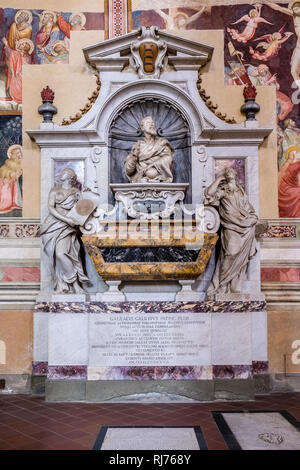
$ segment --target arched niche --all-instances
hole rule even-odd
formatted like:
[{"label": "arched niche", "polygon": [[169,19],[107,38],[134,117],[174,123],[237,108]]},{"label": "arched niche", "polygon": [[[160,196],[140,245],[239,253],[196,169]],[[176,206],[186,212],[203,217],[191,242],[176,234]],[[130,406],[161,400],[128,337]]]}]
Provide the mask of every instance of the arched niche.
[{"label": "arched niche", "polygon": [[[143,135],[140,127],[140,123],[143,118],[147,116],[151,116],[155,123],[158,136],[166,138],[171,144],[174,150],[174,165],[173,167],[174,183],[190,183],[186,196],[185,202],[190,204],[192,192],[191,169],[191,154],[190,131],[188,122],[178,108],[168,100],[157,97],[145,97],[143,98],[137,98],[126,104],[117,114],[112,121],[109,132],[109,179],[110,183],[128,183],[124,168],[126,157],[137,140],[143,139]],[[112,202],[112,194],[110,194],[110,202]]]}]

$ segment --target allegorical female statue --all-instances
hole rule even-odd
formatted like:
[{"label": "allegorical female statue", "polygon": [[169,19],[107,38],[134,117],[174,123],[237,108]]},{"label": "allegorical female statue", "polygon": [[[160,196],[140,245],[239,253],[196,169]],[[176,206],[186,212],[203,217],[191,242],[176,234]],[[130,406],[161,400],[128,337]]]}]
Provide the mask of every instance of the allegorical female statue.
[{"label": "allegorical female statue", "polygon": [[258,218],[245,192],[241,186],[236,183],[236,174],[235,170],[231,168],[227,168],[222,175],[217,178],[205,191],[205,202],[203,203],[218,207],[221,223],[221,250],[212,281],[207,292],[209,298],[215,294],[230,293],[241,293],[242,289],[242,283],[246,276],[246,272],[249,261],[256,253],[255,226],[257,222]]},{"label": "allegorical female statue", "polygon": [[158,137],[154,122],[151,116],[147,116],[141,120],[140,127],[144,134],[144,140],[140,140],[135,143],[125,161],[125,170],[128,180],[133,183],[149,182],[153,183],[158,182],[173,182],[173,174],[172,170],[173,166],[173,156],[174,150],[169,142],[164,138]]},{"label": "allegorical female statue", "polygon": [[60,175],[61,185],[50,190],[48,202],[49,214],[41,225],[40,234],[42,238],[43,247],[50,260],[54,273],[55,284],[54,289],[60,293],[68,293],[73,292],[78,293],[83,292],[82,284],[89,281],[84,272],[80,255],[80,244],[78,238],[78,227],[75,220],[69,216],[70,212],[75,205],[81,198],[81,192],[76,186],[76,182],[77,178],[75,172],[70,168],[65,168]]}]

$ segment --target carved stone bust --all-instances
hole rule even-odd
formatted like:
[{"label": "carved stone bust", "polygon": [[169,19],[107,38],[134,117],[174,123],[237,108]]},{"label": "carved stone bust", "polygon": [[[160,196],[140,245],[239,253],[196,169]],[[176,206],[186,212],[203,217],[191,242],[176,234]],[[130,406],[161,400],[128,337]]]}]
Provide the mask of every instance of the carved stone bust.
[{"label": "carved stone bust", "polygon": [[125,170],[128,180],[133,183],[151,182],[155,183],[160,182],[173,182],[173,158],[174,150],[170,143],[165,138],[159,137],[157,135],[155,124],[151,116],[147,116],[141,120],[140,127],[144,134],[144,139],[136,142],[133,146],[125,161]]}]

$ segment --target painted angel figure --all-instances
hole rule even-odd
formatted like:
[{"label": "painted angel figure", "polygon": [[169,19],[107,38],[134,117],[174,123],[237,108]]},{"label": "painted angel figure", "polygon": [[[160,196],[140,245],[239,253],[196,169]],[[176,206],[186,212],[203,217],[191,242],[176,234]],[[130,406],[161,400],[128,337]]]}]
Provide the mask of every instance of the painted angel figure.
[{"label": "painted angel figure", "polygon": [[272,34],[267,34],[260,37],[253,41],[259,41],[266,38],[266,41],[262,41],[256,45],[256,49],[259,47],[263,48],[266,51],[264,52],[255,51],[250,45],[249,50],[252,57],[257,60],[262,61],[267,61],[278,55],[280,49],[282,44],[288,40],[294,33],[292,32],[285,32],[283,37],[281,33],[284,27],[284,25],[279,31]]},{"label": "painted angel figure", "polygon": [[251,9],[249,13],[243,16],[232,24],[238,24],[242,22],[246,22],[247,24],[244,30],[240,32],[236,29],[231,28],[227,27],[227,31],[233,39],[238,42],[247,43],[253,37],[255,33],[259,23],[264,23],[272,25],[273,24],[262,17],[261,18],[261,14],[262,4],[256,4],[253,9]]}]

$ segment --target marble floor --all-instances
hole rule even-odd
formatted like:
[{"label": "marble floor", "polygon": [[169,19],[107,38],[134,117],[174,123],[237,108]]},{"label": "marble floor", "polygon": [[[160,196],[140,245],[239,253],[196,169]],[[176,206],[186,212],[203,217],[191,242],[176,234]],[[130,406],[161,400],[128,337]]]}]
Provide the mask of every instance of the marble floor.
[{"label": "marble floor", "polygon": [[145,450],[145,442],[148,450],[207,450],[203,435],[200,427],[169,427],[147,427],[143,426],[129,427],[109,427],[103,426],[95,443],[94,450]]},{"label": "marble floor", "polygon": [[28,395],[14,395],[0,394],[0,450],[27,449],[37,450],[44,449],[88,450],[92,449],[100,430],[101,426],[200,426],[209,450],[228,450],[227,445],[212,415],[211,411],[222,411],[287,410],[296,420],[300,421],[300,393],[276,394],[261,396],[250,402],[226,402],[222,401],[210,403],[159,403],[155,404],[129,403],[93,404],[81,403],[46,403],[42,397],[32,397]]}]

